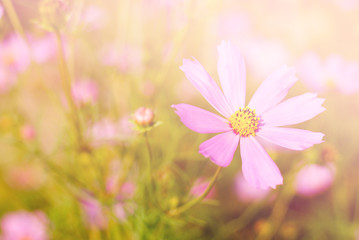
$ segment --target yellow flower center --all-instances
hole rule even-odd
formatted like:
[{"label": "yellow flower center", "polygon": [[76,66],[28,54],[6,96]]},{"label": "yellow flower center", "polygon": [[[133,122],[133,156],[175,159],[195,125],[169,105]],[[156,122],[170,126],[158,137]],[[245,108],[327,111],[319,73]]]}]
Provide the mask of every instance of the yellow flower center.
[{"label": "yellow flower center", "polygon": [[250,135],[255,136],[256,134],[256,130],[258,129],[258,125],[260,120],[260,118],[256,116],[255,110],[253,110],[250,108],[246,106],[245,108],[241,108],[229,117],[229,122],[230,126],[236,134],[238,134],[241,136],[246,137]]}]

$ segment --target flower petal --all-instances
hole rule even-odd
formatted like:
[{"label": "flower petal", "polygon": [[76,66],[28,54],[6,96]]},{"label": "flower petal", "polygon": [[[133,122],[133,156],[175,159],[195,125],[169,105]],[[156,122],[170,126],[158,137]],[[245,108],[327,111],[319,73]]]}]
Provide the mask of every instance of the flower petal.
[{"label": "flower petal", "polygon": [[264,127],[256,134],[260,137],[268,141],[283,147],[294,150],[303,150],[308,148],[314,145],[314,144],[318,144],[323,142],[322,138],[323,138],[324,134],[317,132],[313,132],[305,130],[300,129],[288,128],[268,127]]},{"label": "flower petal", "polygon": [[234,154],[237,148],[239,140],[239,135],[234,134],[231,130],[228,132],[222,133],[217,135],[202,143],[199,148],[199,152],[205,157],[210,159],[213,163],[219,166],[226,167],[231,163]]},{"label": "flower petal", "polygon": [[245,103],[246,85],[246,72],[244,60],[240,53],[238,48],[229,42],[223,41],[218,48],[219,57],[218,64],[218,72],[223,91],[227,99],[230,106],[233,111],[237,111],[240,107],[244,107]]},{"label": "flower petal", "polygon": [[192,61],[187,59],[183,59],[183,64],[180,68],[185,74],[187,78],[210,104],[220,113],[227,118],[230,117],[233,112],[230,107],[225,97],[219,87],[216,83],[206,71],[200,63],[195,59]]},{"label": "flower petal", "polygon": [[257,188],[266,189],[270,187],[274,189],[278,185],[283,184],[283,178],[278,168],[274,162],[254,137],[250,136],[250,137],[241,137],[240,147],[242,162],[242,169],[243,175],[246,181]]},{"label": "flower petal", "polygon": [[287,94],[289,90],[294,84],[298,80],[295,76],[295,72],[294,68],[288,68],[287,66],[283,66],[268,76],[259,87],[253,96],[248,106],[253,109],[255,109],[258,115],[260,115],[266,111],[280,102]]},{"label": "flower petal", "polygon": [[265,125],[276,126],[283,126],[295,124],[303,122],[308,120],[314,117],[325,110],[325,108],[321,106],[325,100],[320,98],[317,98],[317,94],[313,93],[306,93],[292,98],[291,98],[283,102],[272,108],[263,114],[262,117]]},{"label": "flower petal", "polygon": [[221,132],[230,131],[231,129],[229,125],[227,120],[215,114],[197,107],[191,105],[185,104],[172,105],[176,110],[177,115],[181,118],[182,123],[192,130],[196,132],[203,133],[217,133]]}]

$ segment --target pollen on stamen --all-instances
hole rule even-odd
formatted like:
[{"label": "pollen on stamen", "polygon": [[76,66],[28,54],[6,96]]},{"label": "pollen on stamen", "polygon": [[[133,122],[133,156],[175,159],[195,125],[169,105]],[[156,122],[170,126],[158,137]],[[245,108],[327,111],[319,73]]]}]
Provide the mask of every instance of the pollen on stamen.
[{"label": "pollen on stamen", "polygon": [[247,106],[243,108],[241,108],[229,117],[228,121],[230,126],[233,130],[233,132],[240,135],[241,136],[246,137],[251,136],[249,135],[255,136],[257,131],[260,119],[260,118],[256,116],[256,112]]}]

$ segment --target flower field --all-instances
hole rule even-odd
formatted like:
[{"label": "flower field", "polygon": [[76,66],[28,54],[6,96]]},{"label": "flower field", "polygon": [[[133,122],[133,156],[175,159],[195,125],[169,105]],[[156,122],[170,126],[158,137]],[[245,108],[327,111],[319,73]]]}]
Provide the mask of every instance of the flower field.
[{"label": "flower field", "polygon": [[0,0],[0,240],[60,240],[64,239],[117,240],[250,239],[262,240],[279,239],[359,239],[359,126],[359,0],[316,0],[312,1],[286,0],[235,1],[173,0]]}]

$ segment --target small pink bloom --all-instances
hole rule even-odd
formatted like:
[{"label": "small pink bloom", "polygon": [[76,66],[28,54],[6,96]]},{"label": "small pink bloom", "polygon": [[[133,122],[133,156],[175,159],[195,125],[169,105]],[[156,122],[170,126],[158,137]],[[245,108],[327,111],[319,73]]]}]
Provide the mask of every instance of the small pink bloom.
[{"label": "small pink bloom", "polygon": [[120,193],[117,198],[117,199],[121,199],[121,200],[125,199],[129,199],[133,197],[135,192],[136,188],[135,184],[131,182],[126,182],[121,186]]},{"label": "small pink bloom", "polygon": [[153,124],[154,118],[154,114],[152,110],[149,108],[142,107],[138,108],[134,114],[134,119],[137,124],[141,126],[149,126]]},{"label": "small pink bloom", "polygon": [[249,33],[251,29],[252,28],[250,19],[248,15],[244,13],[235,11],[228,11],[230,12],[225,12],[220,14],[215,20],[216,21],[212,24],[216,27],[213,28],[214,32],[213,33],[216,37],[220,36],[223,38],[230,39],[234,39],[242,42],[244,37],[249,35]]},{"label": "small pink bloom", "polygon": [[321,165],[312,164],[304,167],[299,171],[296,177],[295,186],[296,191],[299,195],[307,197],[311,197],[322,193],[328,189],[332,185],[334,178],[334,169],[329,166],[330,165],[325,165],[321,166]]},{"label": "small pink bloom", "polygon": [[244,46],[242,51],[245,59],[248,66],[249,71],[255,78],[260,79],[265,77],[286,63],[289,59],[289,54],[287,49],[279,42],[267,40],[265,39],[257,38],[255,39],[250,39]]},{"label": "small pink bloom", "polygon": [[9,69],[6,69],[6,67],[0,65],[0,93],[5,93],[11,89],[13,87],[17,80],[17,75]]},{"label": "small pink bloom", "polygon": [[184,124],[190,129],[199,133],[219,133],[219,134],[202,143],[199,148],[199,152],[218,166],[227,167],[231,162],[239,144],[242,161],[242,170],[245,180],[253,186],[264,189],[273,188],[283,183],[283,178],[277,166],[257,140],[262,139],[292,150],[303,150],[322,142],[323,134],[299,129],[283,127],[307,121],[325,110],[322,106],[324,99],[317,98],[317,93],[308,93],[283,101],[289,90],[297,80],[294,69],[283,66],[268,76],[254,94],[248,105],[245,104],[246,86],[246,74],[244,61],[237,48],[229,42],[223,41],[218,48],[219,55],[218,68],[219,77],[223,92],[198,61],[184,59],[183,64],[180,68],[191,82],[203,96],[223,117],[194,106],[186,104],[172,105]]},{"label": "small pink bloom", "polygon": [[5,39],[0,45],[0,66],[8,70],[9,72],[20,73],[26,70],[29,65],[31,61],[28,47],[23,39],[16,34],[12,34]]},{"label": "small pink bloom", "polygon": [[1,221],[2,236],[1,239],[4,240],[48,240],[47,228],[48,222],[46,217],[43,212],[39,211],[33,212],[34,213],[23,211],[17,211],[4,215]]},{"label": "small pink bloom", "polygon": [[32,51],[33,57],[36,62],[41,64],[53,59],[54,59],[57,53],[57,43],[55,38],[54,35],[49,34],[37,39],[30,38],[30,42]]},{"label": "small pink bloom", "polygon": [[96,83],[92,81],[86,79],[82,79],[73,83],[71,91],[72,91],[72,95],[76,104],[80,106],[88,104],[93,104],[97,101],[98,95],[98,87]]},{"label": "small pink bloom", "polygon": [[119,160],[115,159],[116,160],[112,160],[109,164],[109,171],[108,175],[106,179],[106,192],[110,194],[117,194],[117,193],[119,190],[118,181],[120,176],[121,170],[121,163]]},{"label": "small pink bloom", "polygon": [[126,203],[118,202],[113,207],[113,211],[116,217],[121,221],[125,221],[129,215],[133,215],[135,210],[135,205],[130,203]]},{"label": "small pink bloom", "polygon": [[359,91],[359,62],[348,61],[344,60],[341,56],[337,55],[331,55],[323,61],[318,54],[311,52],[304,55],[299,61],[297,66],[299,74],[305,84],[311,89],[318,92],[325,92],[333,88],[344,94],[352,94]]},{"label": "small pink bloom", "polygon": [[117,47],[115,43],[114,45],[109,45],[100,51],[100,58],[103,64],[107,66],[115,67],[122,73],[138,73],[142,72],[142,51],[138,47],[130,45],[125,45],[120,48]]},{"label": "small pink bloom", "polygon": [[359,1],[357,0],[333,0],[333,3],[342,9],[342,10],[347,11],[351,11],[356,10],[359,6]]},{"label": "small pink bloom", "polygon": [[0,20],[2,18],[4,11],[4,10],[1,4],[0,5]]},{"label": "small pink bloom", "polygon": [[20,128],[21,137],[25,140],[33,140],[35,138],[36,134],[35,129],[33,128],[34,127],[28,124],[26,124],[24,125]]},{"label": "small pink bloom", "polygon": [[92,197],[85,197],[87,198],[82,198],[79,200],[81,204],[83,210],[85,214],[87,224],[91,227],[96,227],[100,229],[102,229],[106,228],[108,224],[108,220],[107,217],[104,212],[103,207],[100,202],[96,199]]},{"label": "small pink bloom", "polygon": [[135,184],[131,182],[125,182],[121,187],[120,191],[116,198],[117,202],[116,203],[113,207],[113,210],[116,216],[120,221],[124,221],[128,216],[133,214],[135,210],[135,205],[131,200],[133,197],[135,192],[135,188],[136,188]]},{"label": "small pink bloom", "polygon": [[106,118],[96,123],[90,128],[89,135],[92,140],[94,145],[109,144],[116,144],[128,141],[134,136],[133,127],[129,121],[130,118],[126,116],[122,118],[118,121],[111,120]]},{"label": "small pink bloom", "polygon": [[266,197],[270,191],[269,189],[260,189],[256,188],[251,185],[246,181],[241,173],[238,173],[235,179],[235,191],[237,196],[240,201],[248,203],[258,201]]},{"label": "small pink bloom", "polygon": [[144,81],[140,86],[140,90],[142,94],[148,97],[150,97],[154,95],[156,89],[154,84],[150,81],[146,80],[148,81]]},{"label": "small pink bloom", "polygon": [[94,29],[100,29],[104,27],[107,22],[107,18],[106,13],[101,7],[93,5],[89,6],[87,6],[84,10],[81,17],[81,20],[86,26],[87,27]]},{"label": "small pink bloom", "polygon": [[[198,197],[204,193],[204,192],[207,188],[209,184],[209,181],[204,180],[203,178],[200,178],[196,180],[193,186],[190,191],[191,195]],[[206,199],[210,199],[214,197],[215,193],[215,188],[212,188],[205,198]]]},{"label": "small pink bloom", "polygon": [[34,165],[27,164],[24,164],[20,165],[16,165],[11,167],[6,173],[6,180],[9,185],[13,188],[17,189],[26,190],[37,189],[41,187],[45,183],[46,177],[46,176],[42,168],[38,166]]}]

